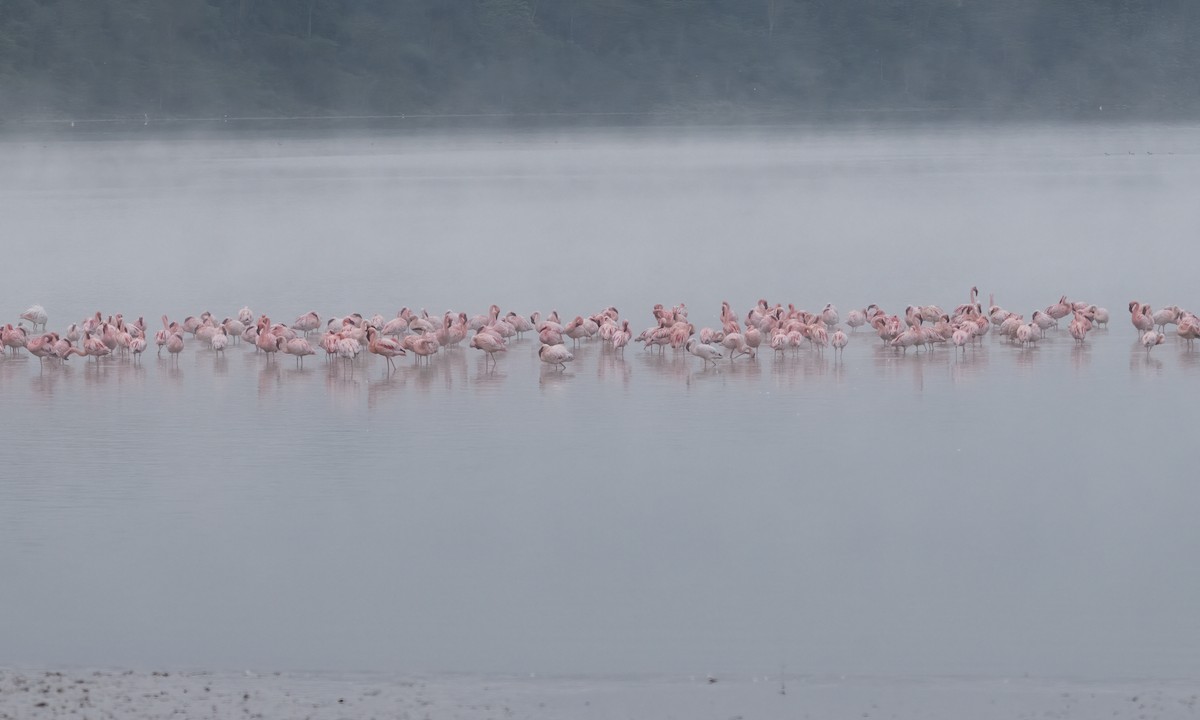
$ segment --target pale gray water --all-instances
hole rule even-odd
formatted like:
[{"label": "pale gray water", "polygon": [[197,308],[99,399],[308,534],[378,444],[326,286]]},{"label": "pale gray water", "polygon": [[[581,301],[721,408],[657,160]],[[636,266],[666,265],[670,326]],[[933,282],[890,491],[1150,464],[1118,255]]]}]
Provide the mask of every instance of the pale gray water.
[{"label": "pale gray water", "polygon": [[170,142],[4,143],[0,202],[6,220],[0,310],[7,319],[39,301],[56,329],[97,310],[147,316],[234,312],[244,304],[286,322],[306,310],[393,314],[400,306],[589,313],[613,303],[641,330],[653,303],[687,302],[697,326],[714,325],[722,298],[743,315],[757,297],[807,307],[962,303],[970,285],[1025,314],[1066,294],[1109,307],[1114,323],[1078,350],[1064,331],[1026,353],[989,338],[961,362],[948,350],[897,357],[860,332],[839,363],[806,353],[704,372],[697,358],[585,347],[563,375],[539,367],[533,341],[516,342],[493,374],[466,348],[387,376],[378,358],[347,372],[310,357],[303,372],[234,346],[223,360],[191,343],[176,369],[167,359],[39,368],[36,360],[1,360],[0,664],[515,672],[803,672],[1195,676],[1200,670],[1200,580],[1190,567],[1200,541],[1194,399],[1200,357],[1171,338],[1146,358],[1128,322],[1128,300],[1196,307],[1193,239],[1200,224],[1200,133],[1188,128],[1144,128],[720,133],[626,132]]}]

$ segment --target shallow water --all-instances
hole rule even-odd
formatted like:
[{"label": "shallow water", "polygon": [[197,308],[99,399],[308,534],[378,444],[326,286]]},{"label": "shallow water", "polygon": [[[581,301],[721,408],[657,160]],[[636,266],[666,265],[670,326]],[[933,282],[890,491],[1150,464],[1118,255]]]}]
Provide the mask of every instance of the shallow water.
[{"label": "shallow water", "polygon": [[375,357],[349,368],[309,358],[303,371],[234,345],[222,359],[190,342],[177,366],[165,358],[40,368],[36,359],[0,359],[0,431],[6,439],[0,493],[0,664],[498,672],[771,672],[1123,676],[1193,676],[1200,668],[1200,580],[1189,568],[1197,545],[1193,388],[1200,358],[1172,338],[1148,355],[1136,346],[1124,307],[1130,298],[1195,307],[1190,243],[1199,219],[1200,131],[1144,128],[715,133],[628,132],[152,142],[7,143],[0,198],[8,227],[0,307],[12,319],[32,301],[47,306],[53,330],[97,310],[135,315],[233,314],[243,304],[286,321],[307,310],[393,314],[400,306],[589,313],[613,303],[641,329],[653,303],[687,302],[696,326],[714,325],[722,298],[743,314],[758,296],[803,307],[964,303],[969,284],[1022,313],[1069,295],[1109,307],[1114,322],[1079,349],[1063,331],[1024,352],[990,337],[959,360],[950,349],[898,356],[859,332],[840,361],[809,352],[706,369],[693,357],[629,349],[623,358],[586,343],[565,373],[540,366],[534,341],[516,342],[490,373],[477,352],[457,349],[389,374]]}]

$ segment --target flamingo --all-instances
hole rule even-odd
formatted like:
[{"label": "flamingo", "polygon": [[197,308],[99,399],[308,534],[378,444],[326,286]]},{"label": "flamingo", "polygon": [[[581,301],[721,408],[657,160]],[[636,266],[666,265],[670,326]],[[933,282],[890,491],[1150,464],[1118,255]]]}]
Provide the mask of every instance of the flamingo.
[{"label": "flamingo", "polygon": [[1073,319],[1068,326],[1068,332],[1078,343],[1082,344],[1090,327],[1090,323],[1082,312],[1076,311]]},{"label": "flamingo", "polygon": [[487,365],[489,358],[494,365],[496,361],[495,353],[500,352],[507,352],[507,348],[503,340],[490,333],[484,332],[477,332],[472,338],[470,342],[470,346],[486,353],[485,360],[485,368]]},{"label": "flamingo", "polygon": [[1054,325],[1057,326],[1057,321],[1074,311],[1073,305],[1069,303],[1065,295],[1060,298],[1059,302],[1046,308],[1045,314],[1054,320]]},{"label": "flamingo", "polygon": [[296,358],[297,366],[303,368],[303,357],[315,354],[315,351],[307,339],[301,338],[293,338],[283,343],[281,350],[287,354],[292,355]]},{"label": "flamingo", "polygon": [[617,351],[623,351],[631,339],[632,335],[628,320],[622,320],[621,329],[612,331],[611,340],[612,348]]},{"label": "flamingo", "polygon": [[971,341],[972,333],[963,327],[960,328],[953,331],[951,338],[952,342],[956,349],[956,354],[958,349],[962,349],[964,356],[966,351],[966,345]]},{"label": "flamingo", "polygon": [[924,341],[923,335],[920,330],[919,324],[911,324],[908,329],[897,334],[890,342],[891,347],[901,348],[905,355],[908,348],[921,345]]},{"label": "flamingo", "polygon": [[57,340],[56,336],[50,333],[46,333],[27,340],[26,348],[30,354],[38,358],[41,365],[44,361],[44,358],[49,357],[54,355],[54,345]]},{"label": "flamingo", "polygon": [[141,355],[147,347],[147,343],[144,336],[132,338],[129,344],[129,348],[134,358],[135,363],[139,362]]},{"label": "flamingo", "polygon": [[184,337],[182,333],[175,332],[169,335],[166,339],[165,347],[176,363],[178,362],[178,357],[184,347]]},{"label": "flamingo", "polygon": [[547,364],[553,365],[562,370],[566,369],[565,363],[573,361],[575,356],[561,344],[553,345],[543,344],[540,348],[538,354],[540,360]]},{"label": "flamingo", "polygon": [[813,347],[817,349],[820,354],[828,344],[829,340],[827,329],[823,323],[817,322],[810,326],[808,330],[808,338]]},{"label": "flamingo", "polygon": [[721,359],[723,355],[717,348],[702,342],[698,342],[694,338],[688,340],[685,346],[686,350],[693,355],[702,359],[706,366],[711,362],[717,368],[717,360]]},{"label": "flamingo", "polygon": [[738,355],[744,354],[754,358],[754,351],[748,347],[743,336],[736,331],[731,333],[727,333],[721,342],[721,345],[730,351],[730,359],[731,363]]},{"label": "flamingo", "polygon": [[198,341],[211,344],[212,339],[218,334],[219,325],[207,321],[200,324],[193,334]]},{"label": "flamingo", "polygon": [[228,344],[229,338],[224,326],[217,326],[218,329],[212,334],[209,341],[212,348],[215,353],[222,354]]},{"label": "flamingo", "polygon": [[43,332],[45,331],[48,318],[45,309],[39,304],[34,304],[20,314],[20,319],[26,320],[32,323],[35,330],[40,325]]},{"label": "flamingo", "polygon": [[1152,348],[1156,345],[1162,344],[1165,340],[1165,334],[1151,330],[1143,334],[1141,338],[1141,343],[1148,355]]},{"label": "flamingo", "polygon": [[403,356],[407,354],[401,344],[401,343],[394,339],[380,337],[379,332],[372,327],[367,329],[368,349],[370,353],[384,357],[390,370],[397,369],[392,358],[398,356]]},{"label": "flamingo", "polygon": [[1131,314],[1131,322],[1140,336],[1144,333],[1154,328],[1154,322],[1150,312],[1150,307],[1142,304],[1136,301],[1131,301],[1128,306]]},{"label": "flamingo", "polygon": [[83,345],[83,349],[87,356],[95,358],[98,363],[100,357],[108,356],[112,351],[104,342],[99,339],[91,337],[91,333],[85,333]]},{"label": "flamingo", "polygon": [[420,363],[423,358],[428,365],[432,355],[438,353],[438,342],[431,336],[419,336],[412,339],[410,346],[416,357],[416,362]]},{"label": "flamingo", "polygon": [[848,335],[838,328],[834,333],[830,341],[831,345],[834,349],[836,354],[840,357],[844,350],[844,349],[848,343]]},{"label": "flamingo", "polygon": [[562,332],[547,324],[539,332],[539,341],[544,345],[563,345],[563,334]]},{"label": "flamingo", "polygon": [[352,337],[339,337],[336,343],[337,355],[342,358],[344,362],[350,362],[352,367],[353,361],[360,353],[362,349],[361,343],[356,339]]},{"label": "flamingo", "polygon": [[312,331],[317,330],[320,326],[320,320],[318,315],[315,311],[311,311],[298,317],[292,325],[292,329],[303,332],[305,336],[309,335]]},{"label": "flamingo", "polygon": [[579,340],[588,337],[587,331],[583,326],[585,321],[581,316],[577,316],[564,327],[563,334],[572,339],[575,347],[578,347]]},{"label": "flamingo", "polygon": [[831,303],[825,306],[821,313],[821,319],[829,328],[837,325],[840,320],[839,314],[836,307]]},{"label": "flamingo", "polygon": [[1177,324],[1182,311],[1176,306],[1167,306],[1154,313],[1152,317],[1155,325],[1159,328],[1160,332],[1165,332],[1167,324]]},{"label": "flamingo", "polygon": [[277,341],[277,336],[274,334],[268,317],[264,316],[259,319],[256,326],[257,330],[257,334],[254,341],[257,349],[262,351],[267,354],[268,360],[271,358],[271,354],[276,352],[278,348]]},{"label": "flamingo", "polygon": [[74,347],[71,340],[67,338],[61,338],[54,345],[54,354],[60,359],[60,363],[65,361],[73,354],[81,356],[86,356],[86,352],[78,348]]},{"label": "flamingo", "polygon": [[388,336],[397,337],[405,333],[408,328],[408,319],[403,315],[403,311],[400,311],[395,318],[387,321],[380,330],[383,335]]},{"label": "flamingo", "polygon": [[14,357],[19,349],[25,347],[27,343],[27,333],[19,323],[15,329],[11,324],[7,324],[4,328],[0,329],[0,342],[6,347],[10,348]]},{"label": "flamingo", "polygon": [[1032,323],[1038,327],[1041,337],[1045,337],[1045,331],[1052,327],[1057,327],[1057,318],[1050,316],[1048,312],[1044,313],[1039,311],[1035,311],[1032,315]]},{"label": "flamingo", "polygon": [[1176,330],[1177,335],[1185,340],[1189,351],[1193,346],[1193,341],[1200,337],[1200,322],[1193,316],[1188,315],[1181,319]]},{"label": "flamingo", "polygon": [[519,339],[523,333],[532,331],[535,329],[531,321],[523,316],[510,311],[506,316],[506,319],[516,332]]}]

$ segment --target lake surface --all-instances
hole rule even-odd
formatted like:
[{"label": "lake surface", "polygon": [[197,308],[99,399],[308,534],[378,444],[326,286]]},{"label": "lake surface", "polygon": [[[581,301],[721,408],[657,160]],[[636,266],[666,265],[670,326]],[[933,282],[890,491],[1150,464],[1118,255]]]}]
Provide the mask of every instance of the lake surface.
[{"label": "lake surface", "polygon": [[1141,126],[1110,128],[640,130],[193,140],[0,142],[3,242],[0,317],[13,321],[28,304],[43,303],[56,330],[97,311],[135,316],[233,315],[243,305],[287,323],[305,311],[394,315],[400,307],[589,314],[614,304],[638,331],[652,323],[651,305],[686,302],[697,327],[715,324],[722,299],[743,316],[758,297],[806,308],[961,304],[970,286],[1025,315],[1066,295],[1110,308],[1113,323],[1078,348],[1063,329],[1027,351],[990,336],[960,359],[949,349],[899,355],[859,331],[839,361],[810,351],[705,369],[696,357],[630,348],[621,356],[587,342],[562,374],[538,363],[536,340],[514,342],[492,372],[466,347],[390,373],[372,356],[349,368],[310,357],[302,370],[233,344],[223,358],[190,340],[178,364],[157,357],[40,367],[34,358],[0,361],[0,664],[527,673],[771,672],[1193,677],[1200,673],[1196,423],[1200,357],[1172,336],[1148,355],[1136,343],[1126,303],[1197,307],[1194,242],[1200,219],[1200,129]]}]

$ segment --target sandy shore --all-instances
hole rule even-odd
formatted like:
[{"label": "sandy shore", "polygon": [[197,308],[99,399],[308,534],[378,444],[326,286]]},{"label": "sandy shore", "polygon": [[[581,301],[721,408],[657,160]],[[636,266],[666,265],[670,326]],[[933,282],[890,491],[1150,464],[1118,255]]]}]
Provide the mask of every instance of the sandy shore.
[{"label": "sandy shore", "polygon": [[751,720],[755,718],[889,718],[986,720],[992,718],[1134,718],[1141,720],[1196,717],[1200,681],[1126,681],[1092,682],[1048,679],[942,678],[789,677],[781,686],[780,678],[720,677],[711,682],[705,677],[642,676],[623,678],[514,677],[465,675],[410,676],[95,670],[54,671],[0,668],[0,720],[64,717],[81,718],[396,718],[418,720],[442,718],[543,718],[591,720],[601,718],[711,718],[715,720]]}]

